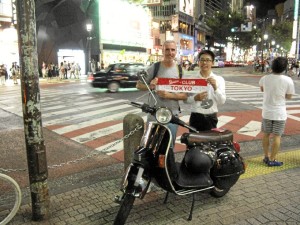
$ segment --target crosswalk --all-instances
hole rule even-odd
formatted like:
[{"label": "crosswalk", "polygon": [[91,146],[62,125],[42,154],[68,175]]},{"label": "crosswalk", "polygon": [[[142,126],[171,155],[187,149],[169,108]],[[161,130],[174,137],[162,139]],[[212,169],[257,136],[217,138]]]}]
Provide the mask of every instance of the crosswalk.
[{"label": "crosswalk", "polygon": [[[41,104],[42,120],[43,126],[56,133],[74,141],[110,155],[123,150],[123,144],[121,140],[118,144],[113,144],[123,137],[123,117],[130,113],[139,115],[146,121],[146,115],[136,108],[128,104],[128,100],[124,99],[115,99],[111,97],[96,97],[85,92],[60,89],[41,89]],[[244,113],[224,113],[220,112],[218,117],[219,121],[219,127],[229,129],[241,137],[255,137],[259,135],[261,123],[261,117],[258,109],[261,109],[263,96],[258,87],[250,85],[226,81],[226,89],[227,99],[233,100],[239,103],[250,105],[256,108],[257,114],[248,116]],[[6,89],[0,88],[0,108],[21,117],[23,116],[20,88]],[[290,119],[300,122],[300,98],[297,94],[293,99],[287,103],[287,108]],[[187,110],[180,118],[187,122],[189,118],[189,113]],[[187,130],[183,128],[178,131],[178,137]],[[241,117],[246,117],[251,119],[244,119]]]}]

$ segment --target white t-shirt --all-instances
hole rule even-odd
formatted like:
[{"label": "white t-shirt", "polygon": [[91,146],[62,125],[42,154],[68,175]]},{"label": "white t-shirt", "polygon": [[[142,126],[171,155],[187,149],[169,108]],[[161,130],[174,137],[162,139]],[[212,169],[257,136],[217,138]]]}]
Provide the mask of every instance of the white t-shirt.
[{"label": "white t-shirt", "polygon": [[295,94],[295,90],[293,80],[289,77],[285,75],[275,74],[270,74],[262,77],[259,82],[259,86],[263,88],[264,92],[263,97],[263,103],[262,116],[264,119],[275,120],[287,120],[286,103],[286,97],[285,99],[286,94]]},{"label": "white t-shirt", "polygon": [[[220,105],[224,104],[226,100],[225,85],[225,81],[223,77],[217,75],[212,72],[211,73],[208,77],[212,77],[216,80],[217,90],[215,91],[211,85],[208,85],[208,99],[212,99],[213,103],[212,107],[208,109],[201,108],[201,101],[195,101],[194,98],[198,93],[188,94],[188,98],[186,102],[187,103],[191,104],[191,112],[194,112],[204,114],[208,114],[217,113],[218,111],[218,105]],[[203,78],[201,75],[197,74],[197,76],[192,78]]]}]

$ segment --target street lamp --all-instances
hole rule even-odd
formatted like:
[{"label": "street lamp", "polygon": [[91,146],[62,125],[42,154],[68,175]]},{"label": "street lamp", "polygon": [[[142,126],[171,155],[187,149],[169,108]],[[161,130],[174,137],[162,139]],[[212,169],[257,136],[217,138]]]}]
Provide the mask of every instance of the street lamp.
[{"label": "street lamp", "polygon": [[88,71],[90,74],[91,70],[91,40],[92,42],[91,32],[93,28],[93,25],[91,21],[90,21],[86,24],[86,28],[89,34],[88,38],[87,36],[88,52],[88,70],[90,71]]},{"label": "street lamp", "polygon": [[262,64],[261,71],[263,74],[264,70],[264,61],[263,56],[264,58],[263,54],[264,50],[264,43],[265,41],[266,43],[267,38],[268,40],[268,35],[266,34],[263,35],[263,39],[264,41],[263,43],[263,40],[262,42],[262,50],[261,48],[262,52],[261,58],[262,60]]},{"label": "street lamp", "polygon": [[271,59],[272,57],[273,59],[274,55],[275,50],[274,52],[276,42],[274,41],[276,40],[272,40],[271,43],[271,52],[272,50],[271,55]]}]

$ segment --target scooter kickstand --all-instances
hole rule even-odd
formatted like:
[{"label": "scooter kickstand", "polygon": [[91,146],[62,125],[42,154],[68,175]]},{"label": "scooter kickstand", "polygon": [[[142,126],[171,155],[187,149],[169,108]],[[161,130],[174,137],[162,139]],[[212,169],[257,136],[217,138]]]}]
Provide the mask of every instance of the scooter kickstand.
[{"label": "scooter kickstand", "polygon": [[193,200],[192,198],[192,203],[189,216],[188,219],[188,221],[191,221],[192,220],[192,216],[194,207],[195,199],[195,193],[193,193],[192,196]]},{"label": "scooter kickstand", "polygon": [[168,199],[169,193],[170,192],[167,192],[164,200],[163,204],[166,204]]}]

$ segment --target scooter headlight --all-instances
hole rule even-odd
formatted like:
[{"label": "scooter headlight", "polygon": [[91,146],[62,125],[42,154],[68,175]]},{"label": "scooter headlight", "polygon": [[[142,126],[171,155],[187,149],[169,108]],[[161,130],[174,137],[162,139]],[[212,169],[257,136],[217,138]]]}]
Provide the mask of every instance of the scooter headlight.
[{"label": "scooter headlight", "polygon": [[166,124],[170,122],[172,118],[172,112],[167,108],[162,107],[157,110],[155,115],[156,119],[159,123]]}]

